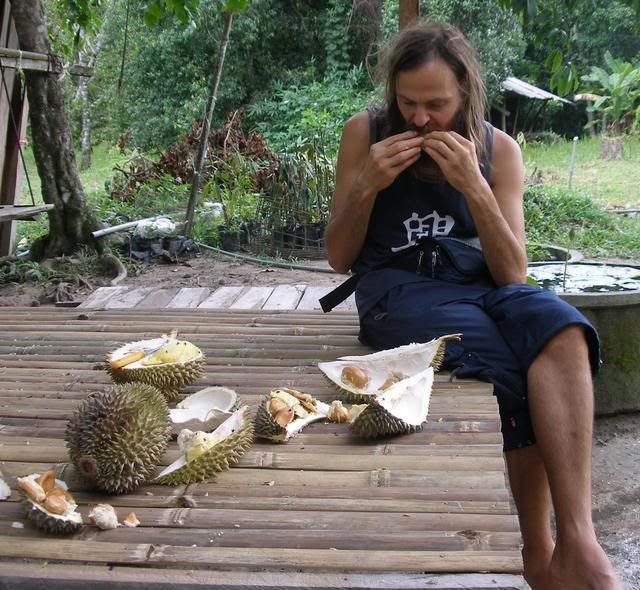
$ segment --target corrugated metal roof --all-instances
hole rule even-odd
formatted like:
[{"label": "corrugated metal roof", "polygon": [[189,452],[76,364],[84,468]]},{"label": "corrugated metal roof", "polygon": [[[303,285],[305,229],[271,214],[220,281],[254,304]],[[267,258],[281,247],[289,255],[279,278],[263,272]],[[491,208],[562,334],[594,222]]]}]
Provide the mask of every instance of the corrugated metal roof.
[{"label": "corrugated metal roof", "polygon": [[515,77],[509,77],[501,83],[503,88],[531,98],[545,100],[554,100],[564,102],[568,104],[572,104],[572,102],[528,83]]}]

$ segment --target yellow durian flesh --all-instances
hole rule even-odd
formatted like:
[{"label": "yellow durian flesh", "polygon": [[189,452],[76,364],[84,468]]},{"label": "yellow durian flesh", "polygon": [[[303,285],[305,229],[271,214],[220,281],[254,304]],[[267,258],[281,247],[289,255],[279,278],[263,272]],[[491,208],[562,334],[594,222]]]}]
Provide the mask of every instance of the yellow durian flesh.
[{"label": "yellow durian flesh", "polygon": [[170,342],[154,353],[141,360],[142,366],[151,366],[163,364],[180,363],[187,362],[198,358],[202,354],[199,348],[190,342],[183,340],[176,340]]}]

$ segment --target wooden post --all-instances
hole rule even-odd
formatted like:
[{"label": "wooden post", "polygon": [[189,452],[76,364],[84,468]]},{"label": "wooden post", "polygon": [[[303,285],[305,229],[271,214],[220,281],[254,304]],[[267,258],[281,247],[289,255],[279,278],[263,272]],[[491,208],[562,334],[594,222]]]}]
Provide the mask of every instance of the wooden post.
[{"label": "wooden post", "polygon": [[420,15],[419,0],[399,0],[399,29],[402,30],[418,21]]}]

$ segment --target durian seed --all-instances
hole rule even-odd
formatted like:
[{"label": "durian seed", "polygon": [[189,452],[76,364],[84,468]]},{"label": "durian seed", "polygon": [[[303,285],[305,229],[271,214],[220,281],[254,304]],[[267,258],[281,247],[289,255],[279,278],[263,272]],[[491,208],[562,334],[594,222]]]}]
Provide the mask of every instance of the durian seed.
[{"label": "durian seed", "polygon": [[43,504],[44,508],[50,513],[58,515],[62,515],[67,513],[69,509],[69,504],[66,499],[62,496],[58,495],[50,495],[44,500]]},{"label": "durian seed", "polygon": [[350,384],[359,389],[364,389],[367,385],[369,381],[369,378],[366,372],[361,368],[353,366],[347,366],[342,370],[341,379],[344,383]]},{"label": "durian seed", "polygon": [[278,425],[284,428],[293,420],[295,414],[293,409],[287,407],[279,411],[274,417],[274,419]]},{"label": "durian seed", "polygon": [[40,484],[32,479],[28,478],[19,478],[17,479],[19,487],[29,496],[29,498],[35,502],[40,503],[44,501],[46,497],[46,494]]},{"label": "durian seed", "polygon": [[311,395],[292,389],[286,389],[287,392],[299,400],[303,402],[313,403],[313,398]]},{"label": "durian seed", "polygon": [[70,503],[75,503],[73,496],[66,490],[60,487],[55,486],[51,491],[47,493],[47,498],[54,497],[60,497],[64,499]]},{"label": "durian seed", "polygon": [[399,373],[392,372],[387,379],[380,388],[381,390],[385,390],[389,388],[389,387],[405,378],[405,376]]},{"label": "durian seed", "polygon": [[53,470],[49,470],[40,475],[40,476],[36,481],[42,488],[45,494],[49,494],[50,491],[54,488],[55,484],[55,475]]},{"label": "durian seed", "polygon": [[282,400],[278,398],[272,398],[269,403],[269,412],[273,418],[277,414],[282,410],[288,408],[288,405]]},{"label": "durian seed", "polygon": [[340,400],[334,400],[332,403],[329,411],[327,417],[330,422],[337,423],[342,423],[349,422],[350,418],[349,411],[345,408]]}]

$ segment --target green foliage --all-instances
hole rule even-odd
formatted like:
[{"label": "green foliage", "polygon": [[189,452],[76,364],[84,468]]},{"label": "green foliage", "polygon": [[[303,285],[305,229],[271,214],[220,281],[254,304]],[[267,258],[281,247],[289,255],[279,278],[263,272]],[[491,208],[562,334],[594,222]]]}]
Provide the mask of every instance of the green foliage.
[{"label": "green foliage", "polygon": [[591,109],[596,115],[599,121],[606,118],[609,132],[613,134],[618,134],[626,128],[630,128],[630,123],[636,120],[640,111],[640,62],[634,64],[615,58],[607,51],[604,56],[609,71],[596,66],[592,66],[589,74],[581,78],[587,84],[584,90],[598,96]]},{"label": "green foliage", "polygon": [[[420,0],[420,13],[428,19],[447,22],[461,29],[469,39],[476,51],[484,70],[488,97],[491,102],[501,94],[501,82],[512,73],[513,65],[524,53],[525,43],[515,17],[510,11],[500,7],[498,0]],[[384,4],[382,31],[384,40],[388,40],[398,31],[398,2],[394,0],[386,0]]]},{"label": "green foliage", "polygon": [[342,129],[347,119],[370,104],[372,95],[368,80],[362,66],[357,66],[343,74],[337,73],[330,74],[320,81],[315,81],[302,85],[279,86],[275,91],[273,98],[263,100],[252,105],[249,110],[249,115],[268,142],[271,148],[279,152],[287,152],[296,151],[314,139],[322,139],[326,151],[331,157],[337,153]]},{"label": "green foliage", "polygon": [[638,220],[623,218],[607,212],[593,202],[589,195],[549,185],[529,185],[525,192],[525,224],[528,242],[541,243],[550,243],[575,248],[590,256],[599,257],[615,253],[617,257],[640,258],[640,224]]},{"label": "green foliage", "polygon": [[349,17],[351,12],[351,8],[350,4],[341,0],[330,0],[329,7],[326,14],[324,32],[326,63],[326,72],[339,72],[349,68],[349,39],[348,35]]}]

